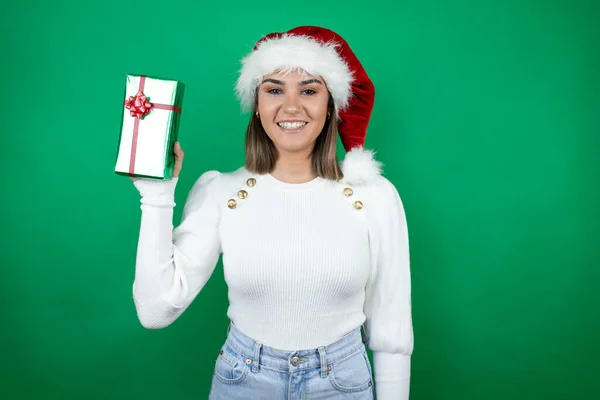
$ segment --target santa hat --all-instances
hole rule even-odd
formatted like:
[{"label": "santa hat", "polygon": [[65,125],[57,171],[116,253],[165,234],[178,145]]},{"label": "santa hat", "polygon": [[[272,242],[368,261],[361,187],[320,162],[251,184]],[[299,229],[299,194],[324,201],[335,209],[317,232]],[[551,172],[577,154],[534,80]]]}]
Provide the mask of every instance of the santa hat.
[{"label": "santa hat", "polygon": [[256,89],[261,83],[264,75],[276,72],[287,72],[298,69],[323,78],[332,96],[335,108],[335,114],[338,119],[338,130],[343,145],[347,153],[341,165],[344,175],[344,182],[355,184],[361,184],[372,180],[381,173],[381,164],[373,159],[374,152],[364,149],[365,137],[373,106],[375,93],[374,86],[366,72],[346,41],[338,34],[329,29],[313,26],[300,26],[283,33],[271,33],[260,39],[250,54],[243,58],[241,71],[236,86],[236,92],[242,104],[244,111],[250,111],[254,105]]}]

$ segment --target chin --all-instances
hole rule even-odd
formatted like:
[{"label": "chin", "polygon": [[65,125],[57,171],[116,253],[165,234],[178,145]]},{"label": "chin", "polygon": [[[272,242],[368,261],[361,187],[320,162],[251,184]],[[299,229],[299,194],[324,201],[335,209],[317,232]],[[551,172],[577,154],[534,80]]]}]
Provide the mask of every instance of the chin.
[{"label": "chin", "polygon": [[280,151],[289,152],[287,153],[296,152],[300,152],[308,150],[312,150],[313,145],[314,147],[314,142],[312,143],[289,143],[273,142],[275,143],[275,147]]},{"label": "chin", "polygon": [[278,150],[289,152],[293,152],[302,151],[313,147],[318,135],[311,135],[311,132],[307,131],[303,131],[292,133],[283,132],[275,127],[275,132],[268,134]]}]

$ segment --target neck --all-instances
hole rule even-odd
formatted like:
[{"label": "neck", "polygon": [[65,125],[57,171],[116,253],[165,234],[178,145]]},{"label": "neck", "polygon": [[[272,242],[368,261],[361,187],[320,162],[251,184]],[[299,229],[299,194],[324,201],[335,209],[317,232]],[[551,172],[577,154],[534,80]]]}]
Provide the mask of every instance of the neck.
[{"label": "neck", "polygon": [[302,183],[310,181],[316,177],[316,175],[313,171],[312,166],[312,149],[308,151],[298,152],[283,152],[279,149],[279,155],[274,168],[271,172],[272,176],[281,181],[289,183]]}]

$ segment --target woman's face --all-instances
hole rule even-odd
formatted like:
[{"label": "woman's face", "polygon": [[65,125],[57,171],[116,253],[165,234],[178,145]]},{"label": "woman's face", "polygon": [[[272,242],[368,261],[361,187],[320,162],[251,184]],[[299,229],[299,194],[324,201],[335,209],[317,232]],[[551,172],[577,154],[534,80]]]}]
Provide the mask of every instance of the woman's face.
[{"label": "woman's face", "polygon": [[265,76],[258,90],[258,111],[262,125],[267,134],[274,143],[279,152],[308,152],[312,151],[316,139],[322,131],[327,118],[329,94],[324,81],[321,77],[295,71],[287,74],[277,73]]}]

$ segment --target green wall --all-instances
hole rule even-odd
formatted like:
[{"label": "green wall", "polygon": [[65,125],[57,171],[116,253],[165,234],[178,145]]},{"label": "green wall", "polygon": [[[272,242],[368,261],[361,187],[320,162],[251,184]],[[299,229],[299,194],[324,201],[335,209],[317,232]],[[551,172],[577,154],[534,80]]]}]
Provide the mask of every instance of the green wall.
[{"label": "green wall", "polygon": [[175,324],[161,331],[145,331],[137,321],[131,291],[140,214],[138,193],[128,178],[113,173],[126,72],[141,73],[183,80],[187,85],[179,137],[187,156],[176,197],[178,224],[186,194],[197,177],[207,169],[232,170],[243,164],[243,138],[248,116],[241,114],[233,90],[239,60],[262,34],[303,24],[326,25],[345,36],[366,67],[378,90],[366,146],[376,149],[389,179],[397,185],[406,207],[411,239],[415,341],[411,399],[591,399],[600,397],[600,326],[599,267],[600,141],[600,4],[596,1],[521,1],[251,2],[148,1],[140,3],[107,2],[24,1],[0,4],[2,146],[0,150],[3,189],[0,204],[1,263],[0,394],[1,399],[206,399],[217,353],[226,335],[227,292],[220,263],[201,295]]}]

